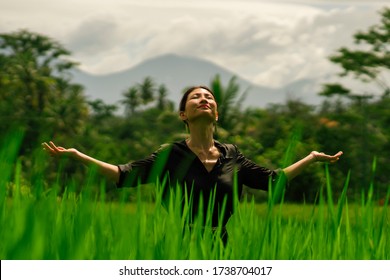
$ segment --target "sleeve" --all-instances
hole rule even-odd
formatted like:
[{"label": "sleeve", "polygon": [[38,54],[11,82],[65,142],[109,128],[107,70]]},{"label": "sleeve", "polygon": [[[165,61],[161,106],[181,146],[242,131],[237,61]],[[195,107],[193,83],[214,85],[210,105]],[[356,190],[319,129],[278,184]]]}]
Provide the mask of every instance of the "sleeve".
[{"label": "sleeve", "polygon": [[151,154],[151,155],[144,159],[132,162],[125,164],[118,165],[120,173],[119,181],[117,184],[117,188],[128,187],[135,187],[141,184],[147,183],[147,178],[153,164],[155,160],[156,156],[155,154]]},{"label": "sleeve", "polygon": [[135,161],[125,164],[118,165],[120,176],[117,185],[118,188],[127,187],[136,187],[141,184],[152,183],[156,182],[156,179],[160,178],[164,172],[166,164],[171,148],[169,144],[164,144],[156,151],[144,159]]},{"label": "sleeve", "polygon": [[239,176],[241,179],[243,184],[251,188],[264,190],[268,191],[270,185],[274,185],[279,182],[283,183],[285,178],[284,173],[282,169],[278,169],[274,170],[270,169],[260,166],[247,158],[237,149],[237,161],[239,168]]}]

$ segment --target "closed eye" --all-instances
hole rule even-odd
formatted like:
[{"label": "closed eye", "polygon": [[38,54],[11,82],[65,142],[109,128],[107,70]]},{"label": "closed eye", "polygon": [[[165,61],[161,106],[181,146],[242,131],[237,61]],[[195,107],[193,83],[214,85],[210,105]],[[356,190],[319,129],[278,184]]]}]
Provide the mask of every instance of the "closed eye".
[{"label": "closed eye", "polygon": [[[214,100],[214,96],[211,94],[204,94],[204,97],[209,100]],[[192,99],[197,99],[201,97],[203,95],[201,94],[194,94],[189,98]]]}]

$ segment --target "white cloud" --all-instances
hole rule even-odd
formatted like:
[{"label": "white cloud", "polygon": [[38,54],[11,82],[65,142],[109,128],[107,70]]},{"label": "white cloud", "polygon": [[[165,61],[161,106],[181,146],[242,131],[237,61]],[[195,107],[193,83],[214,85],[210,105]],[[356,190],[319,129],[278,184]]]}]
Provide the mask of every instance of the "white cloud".
[{"label": "white cloud", "polygon": [[361,1],[276,1],[271,5],[269,1],[239,0],[196,1],[182,0],[168,0],[164,1],[150,0],[123,0],[105,1],[101,0],[65,1],[31,0],[2,0],[0,12],[0,32],[13,31],[20,28],[25,28],[44,33],[61,42],[73,52],[75,60],[79,61],[84,70],[95,73],[107,73],[121,70],[131,67],[145,59],[165,53],[175,53],[206,58],[252,81],[268,86],[280,86],[302,78],[318,77],[335,72],[336,68],[326,58],[340,46],[353,46],[352,34],[379,21],[378,11],[381,4],[372,4],[380,1],[366,1],[362,7]]},{"label": "white cloud", "polygon": [[[340,9],[325,12],[315,18],[309,23],[305,20],[300,21],[290,30],[277,29],[269,39],[269,42],[272,42],[279,47],[276,51],[269,50],[269,54],[264,57],[263,63],[269,67],[267,70],[260,71],[253,79],[259,84],[277,86],[284,85],[299,79],[308,78],[317,78],[331,73],[335,73],[336,67],[327,59],[330,55],[335,53],[337,49],[343,46],[354,47],[352,35],[358,30],[365,30],[371,25],[378,21],[376,10]],[[283,41],[292,41],[292,43],[288,44],[283,47],[283,43],[276,43],[281,37]],[[261,65],[258,65],[255,69],[261,69]],[[365,18],[363,23],[361,18]]]}]

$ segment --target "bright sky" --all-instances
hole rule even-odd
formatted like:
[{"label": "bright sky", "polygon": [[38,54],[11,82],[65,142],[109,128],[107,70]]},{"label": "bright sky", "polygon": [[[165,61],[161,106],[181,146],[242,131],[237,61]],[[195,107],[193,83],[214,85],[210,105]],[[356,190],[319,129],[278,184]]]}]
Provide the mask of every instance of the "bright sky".
[{"label": "bright sky", "polygon": [[73,59],[81,63],[81,68],[89,73],[101,74],[119,71],[129,68],[148,58],[168,53],[173,53],[207,59],[234,72],[240,76],[260,85],[277,87],[303,78],[315,78],[334,75],[340,70],[329,62],[327,57],[340,47],[353,45],[352,35],[358,30],[366,30],[370,26],[379,22],[379,10],[386,6],[390,7],[389,1],[319,0],[288,0],[282,1],[240,0],[75,0],[2,0],[0,4],[0,32],[10,32],[24,28],[47,35],[61,43],[73,53]]}]

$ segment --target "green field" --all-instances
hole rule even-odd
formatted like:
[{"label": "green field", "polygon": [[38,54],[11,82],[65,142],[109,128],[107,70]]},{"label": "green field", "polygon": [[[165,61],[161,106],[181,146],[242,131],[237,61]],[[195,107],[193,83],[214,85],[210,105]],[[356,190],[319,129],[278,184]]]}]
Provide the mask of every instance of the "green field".
[{"label": "green field", "polygon": [[[161,206],[161,196],[157,190],[153,203],[142,198],[141,188],[137,188],[135,202],[130,203],[128,193],[124,192],[114,201],[107,198],[105,181],[100,181],[91,169],[80,192],[74,191],[80,187],[77,180],[70,180],[64,191],[60,191],[62,168],[57,171],[58,180],[48,187],[45,171],[39,169],[30,181],[24,179],[22,159],[18,158],[19,138],[13,136],[0,150],[0,258],[12,260],[17,259],[30,259],[125,260],[129,259],[148,260],[237,260],[258,259],[281,260],[390,260],[390,252],[389,191],[383,205],[379,205],[373,198],[375,183],[371,183],[368,193],[362,194],[359,202],[348,203],[348,194],[349,174],[345,181],[344,189],[337,201],[332,200],[332,188],[329,171],[325,164],[326,185],[320,193],[316,204],[289,204],[275,198],[283,192],[283,184],[278,184],[269,193],[267,202],[258,205],[251,200],[240,202],[236,201],[237,209],[227,225],[229,236],[229,242],[224,246],[219,235],[220,229],[213,232],[207,225],[208,217],[201,217],[189,225],[187,211],[187,204],[181,212],[181,195],[173,191],[168,207]],[[47,158],[38,153],[39,167]]]},{"label": "green field", "polygon": [[370,201],[350,205],[346,202],[332,207],[322,201],[316,206],[312,205],[270,204],[241,203],[237,211],[228,223],[229,243],[224,247],[218,235],[196,223],[190,226],[186,223],[185,215],[175,209],[174,201],[167,210],[157,203],[148,203],[140,201],[136,203],[106,202],[101,199],[93,199],[84,194],[78,195],[68,193],[61,199],[53,192],[38,199],[31,196],[16,195],[12,198],[1,198],[0,258],[5,259],[154,259],[209,259],[213,260],[226,259],[283,259],[314,260],[333,259],[343,260],[368,259],[390,259],[389,229],[389,207],[376,205]]}]

